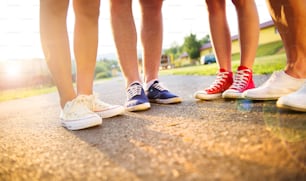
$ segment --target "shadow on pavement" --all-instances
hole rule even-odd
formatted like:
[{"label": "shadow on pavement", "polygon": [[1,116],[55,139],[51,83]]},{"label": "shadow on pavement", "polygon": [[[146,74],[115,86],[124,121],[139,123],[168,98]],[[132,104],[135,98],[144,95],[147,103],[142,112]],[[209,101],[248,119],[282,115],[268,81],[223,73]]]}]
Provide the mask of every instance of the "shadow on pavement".
[{"label": "shadow on pavement", "polygon": [[[305,140],[305,114],[279,111],[275,106],[275,101],[266,102],[241,100],[235,101],[220,101],[206,102],[186,101],[182,104],[172,105],[160,105],[152,104],[152,108],[148,111],[135,113],[127,113],[122,116],[106,119],[101,127],[72,133],[97,149],[113,163],[137,178],[143,180],[194,180],[201,179],[214,180],[218,179],[227,180],[274,180],[299,180],[305,178],[305,173],[301,172],[305,166]],[[289,155],[291,158],[283,159]],[[296,169],[298,164],[301,169]]]}]

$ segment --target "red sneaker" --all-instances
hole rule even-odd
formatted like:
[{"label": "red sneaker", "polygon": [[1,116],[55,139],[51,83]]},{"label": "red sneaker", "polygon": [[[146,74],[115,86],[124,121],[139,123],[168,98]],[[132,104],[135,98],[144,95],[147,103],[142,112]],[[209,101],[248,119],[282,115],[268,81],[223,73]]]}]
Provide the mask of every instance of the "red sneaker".
[{"label": "red sneaker", "polygon": [[255,88],[255,85],[253,81],[253,77],[252,70],[244,66],[239,66],[236,74],[234,79],[234,83],[230,86],[228,90],[224,91],[222,95],[223,98],[242,98],[242,93],[246,90],[250,89]]},{"label": "red sneaker", "polygon": [[211,86],[201,91],[199,91],[195,92],[194,97],[198,99],[207,100],[211,100],[215,99],[220,98],[222,97],[222,93],[226,90],[232,85],[233,81],[233,79],[232,72],[228,72],[223,69],[220,69],[215,81],[213,82]]}]

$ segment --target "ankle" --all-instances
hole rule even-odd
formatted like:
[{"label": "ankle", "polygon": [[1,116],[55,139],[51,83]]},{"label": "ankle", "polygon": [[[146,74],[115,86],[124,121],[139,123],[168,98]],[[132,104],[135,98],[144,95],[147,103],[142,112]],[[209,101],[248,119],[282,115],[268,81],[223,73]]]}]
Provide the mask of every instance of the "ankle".
[{"label": "ankle", "polygon": [[150,81],[145,83],[144,85],[144,89],[146,90],[150,89],[148,88],[151,87],[155,81],[158,81],[158,79],[154,79],[150,80]]},{"label": "ankle", "polygon": [[134,81],[130,83],[127,83],[127,88],[131,87],[132,85],[137,83],[138,84],[142,85],[142,83],[141,82],[137,80],[138,81]]},{"label": "ankle", "polygon": [[241,65],[236,69],[239,70],[247,70],[245,69],[252,71],[252,67],[244,66],[245,65]]}]

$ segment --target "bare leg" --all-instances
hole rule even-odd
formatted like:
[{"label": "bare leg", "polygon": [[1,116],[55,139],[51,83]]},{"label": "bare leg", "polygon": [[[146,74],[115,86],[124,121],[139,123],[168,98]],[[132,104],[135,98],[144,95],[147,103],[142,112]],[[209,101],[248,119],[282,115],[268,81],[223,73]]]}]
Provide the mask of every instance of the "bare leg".
[{"label": "bare leg", "polygon": [[235,5],[238,17],[239,31],[239,35],[241,54],[241,60],[240,65],[247,67],[251,70],[255,59],[259,36],[259,19],[257,11],[256,5],[254,1],[246,0],[233,0],[234,5]]},{"label": "bare leg", "polygon": [[211,36],[212,37],[212,41],[219,66],[219,68],[225,69],[227,71],[231,71],[231,38],[229,28],[227,23],[226,14],[226,7],[225,0],[206,0],[207,8],[208,8],[209,20]]},{"label": "bare leg", "polygon": [[144,69],[144,80],[146,83],[154,79],[158,79],[158,75],[160,63],[162,48],[163,29],[162,14],[161,10],[163,1],[161,0],[140,0],[142,16],[141,35],[141,39],[143,47],[143,55],[144,59],[143,63]]},{"label": "bare leg", "polygon": [[74,37],[74,50],[76,59],[77,69],[77,90],[78,94],[85,94],[90,95],[93,91],[93,87],[94,73],[96,62],[98,43],[98,21],[100,4],[100,0],[93,0],[89,1],[85,0],[74,0],[74,8],[76,20],[75,24]]},{"label": "bare leg", "polygon": [[306,21],[305,23],[306,13],[305,11],[306,7],[306,0],[281,0],[277,1],[273,0],[267,0],[270,10],[271,15],[278,29],[283,41],[286,52],[287,58],[287,64],[285,68],[285,72],[292,77],[296,78],[302,82],[302,86],[296,91],[286,95],[280,97],[276,103],[277,107],[289,109],[293,110],[298,111],[306,112],[306,50],[306,39],[305,35],[306,31]]},{"label": "bare leg", "polygon": [[267,4],[269,5],[270,13],[278,29],[283,41],[286,52],[287,58],[287,64],[285,68],[285,72],[289,75],[293,77],[301,79],[302,78],[306,79],[306,39],[305,35],[306,31],[306,20],[305,22],[306,14],[305,10],[306,8],[306,1],[302,0],[267,0]]},{"label": "bare leg", "polygon": [[112,26],[114,39],[116,44],[117,52],[121,68],[123,72],[124,76],[126,80],[126,86],[130,85],[132,82],[137,81],[142,82],[140,77],[138,68],[137,49],[137,35],[133,15],[132,13],[131,0],[111,0],[111,24]]},{"label": "bare leg", "polygon": [[72,82],[71,69],[71,59],[66,24],[67,8],[68,10],[69,0],[50,0],[40,0],[40,27],[41,41],[43,50],[48,66],[58,90],[60,98],[60,103],[63,108],[65,103],[75,98],[76,94],[73,88]]}]

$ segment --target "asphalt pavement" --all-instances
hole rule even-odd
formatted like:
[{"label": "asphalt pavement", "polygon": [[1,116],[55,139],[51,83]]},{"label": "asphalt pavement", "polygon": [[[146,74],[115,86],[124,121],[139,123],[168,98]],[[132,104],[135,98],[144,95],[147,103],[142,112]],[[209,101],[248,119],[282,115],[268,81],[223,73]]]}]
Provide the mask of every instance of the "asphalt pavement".
[{"label": "asphalt pavement", "polygon": [[[7,181],[46,181],[68,180],[93,181],[97,180],[124,181],[170,181],[174,180],[185,181],[219,180],[252,181],[267,180],[271,181],[294,180],[306,181],[306,113],[295,112],[277,109],[274,101],[225,100],[221,99],[213,101],[198,101],[193,98],[193,93],[206,87],[214,80],[214,76],[164,76],[160,79],[169,90],[183,97],[183,103],[171,105],[164,105],[152,104],[151,110],[140,112],[127,112],[123,115],[112,118],[104,119],[101,126],[79,131],[69,131],[61,126],[58,119],[59,113],[58,94],[54,93],[15,100],[0,103],[0,181]],[[124,82],[121,77],[106,81],[96,82],[94,89],[105,102],[124,105],[125,100]],[[255,82],[257,86],[264,82],[269,76],[255,76]]]}]

